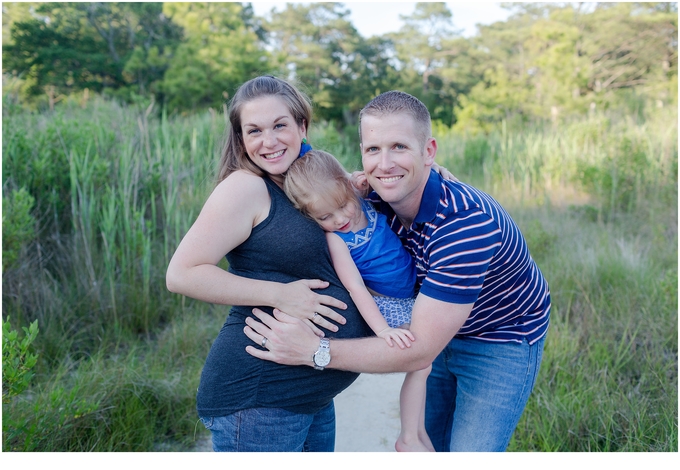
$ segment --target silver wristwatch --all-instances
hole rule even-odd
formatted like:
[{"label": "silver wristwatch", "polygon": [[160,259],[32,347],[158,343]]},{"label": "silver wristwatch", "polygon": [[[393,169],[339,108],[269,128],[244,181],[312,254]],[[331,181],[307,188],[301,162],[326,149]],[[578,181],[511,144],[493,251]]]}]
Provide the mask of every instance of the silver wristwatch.
[{"label": "silver wristwatch", "polygon": [[321,338],[319,348],[316,352],[312,357],[315,370],[322,370],[329,364],[331,359],[330,350],[330,341],[326,338]]}]

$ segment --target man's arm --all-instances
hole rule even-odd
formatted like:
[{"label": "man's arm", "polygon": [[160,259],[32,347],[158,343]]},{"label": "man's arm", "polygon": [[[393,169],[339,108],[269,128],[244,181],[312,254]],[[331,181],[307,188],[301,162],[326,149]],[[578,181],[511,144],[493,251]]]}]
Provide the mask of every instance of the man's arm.
[{"label": "man's arm", "polygon": [[[458,331],[470,314],[473,304],[456,304],[444,302],[419,294],[414,307],[410,331],[414,334],[415,340],[408,349],[391,348],[381,338],[369,338],[338,340],[331,340],[331,361],[328,367],[337,369],[368,373],[409,372],[428,367]],[[261,344],[263,336],[268,338],[265,351],[249,346],[245,349],[248,353],[259,358],[287,365],[305,365],[312,366],[312,357],[319,347],[319,338],[312,333],[310,329],[299,320],[284,314],[275,312],[276,319],[256,309],[252,310],[262,323],[256,321],[250,318],[246,319],[245,334],[257,344]]]},{"label": "man's arm", "polygon": [[345,242],[336,233],[326,233],[329,250],[334,268],[344,287],[348,290],[355,305],[368,325],[376,335],[386,341],[388,345],[397,344],[400,348],[409,347],[414,336],[408,329],[390,328],[386,320],[383,316],[373,297],[367,288]]}]

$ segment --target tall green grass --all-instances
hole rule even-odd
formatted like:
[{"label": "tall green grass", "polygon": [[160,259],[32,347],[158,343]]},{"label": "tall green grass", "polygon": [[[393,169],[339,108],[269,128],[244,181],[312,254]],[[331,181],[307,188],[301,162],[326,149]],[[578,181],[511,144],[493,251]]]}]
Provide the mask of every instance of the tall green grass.
[{"label": "tall green grass", "polygon": [[519,451],[640,451],[669,452],[678,450],[678,408],[677,183],[677,110],[658,111],[641,123],[627,116],[615,118],[597,116],[556,127],[526,129],[510,132],[504,128],[485,137],[458,136],[443,132],[439,139],[441,162],[464,180],[472,180],[503,203],[520,225],[534,258],[550,283],[553,307],[540,378],[509,449]]},{"label": "tall green grass", "polygon": [[[3,451],[138,451],[187,449],[205,430],[196,424],[195,393],[203,360],[228,311],[166,292],[164,274],[171,255],[212,189],[225,121],[222,113],[210,110],[191,116],[168,116],[155,107],[124,107],[96,98],[83,107],[67,100],[52,113],[30,113],[8,99],[3,104],[3,317],[9,315],[16,330],[38,319],[40,332],[34,344],[40,357],[32,387],[3,407]],[[511,130],[502,128],[487,136],[467,136],[436,128],[440,164],[493,195],[511,212],[528,240],[531,252],[551,284],[553,314],[538,384],[511,445],[511,450],[594,451],[632,450],[677,451],[677,111],[661,109],[644,120],[596,116],[562,125]],[[350,171],[360,167],[355,129],[343,133],[323,123],[313,128],[311,143],[336,155]]]},{"label": "tall green grass", "polygon": [[[204,358],[210,340],[226,315],[226,308],[210,315],[210,307],[167,293],[163,276],[171,255],[211,189],[217,149],[224,125],[223,117],[213,112],[177,120],[151,109],[133,109],[97,99],[84,110],[71,102],[49,114],[35,114],[10,105],[3,108],[3,193],[11,196],[25,187],[36,200],[32,219],[39,235],[21,247],[21,256],[3,270],[3,313],[22,326],[37,318],[41,331],[36,345],[40,353],[35,390],[5,407],[3,449],[24,450],[150,450],[154,441],[167,435],[166,423],[193,428],[194,399],[199,362],[183,368],[183,361],[171,359],[157,364],[144,359],[157,355],[158,338],[184,321],[206,322],[213,328],[203,336],[173,339],[187,345],[181,356]],[[174,375],[177,379],[156,388],[154,376],[163,381]],[[102,373],[82,374],[93,367]],[[90,443],[83,435],[89,432],[94,436]],[[67,424],[74,434],[65,433]],[[183,439],[190,435],[182,430]]]}]

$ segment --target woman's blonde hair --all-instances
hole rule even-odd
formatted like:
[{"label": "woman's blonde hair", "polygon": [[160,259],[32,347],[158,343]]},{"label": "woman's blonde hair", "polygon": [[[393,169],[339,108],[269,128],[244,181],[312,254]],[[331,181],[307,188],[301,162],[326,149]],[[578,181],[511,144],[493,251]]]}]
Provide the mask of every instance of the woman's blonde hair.
[{"label": "woman's blonde hair", "polygon": [[255,99],[268,96],[278,96],[286,103],[291,114],[299,126],[305,125],[308,129],[311,124],[312,116],[312,109],[311,100],[294,85],[282,79],[269,75],[253,78],[240,86],[229,103],[228,112],[230,124],[228,130],[227,138],[220,159],[217,182],[219,183],[236,170],[244,169],[261,176],[265,175],[263,171],[256,165],[252,161],[247,154],[243,139],[241,125],[241,110],[245,104]]},{"label": "woman's blonde hair", "polygon": [[337,159],[332,155],[326,152],[318,150],[311,150],[302,157],[297,159],[290,167],[285,176],[284,183],[284,191],[296,208],[305,214],[309,216],[311,206],[320,199],[331,200],[335,202],[340,206],[349,201],[360,207],[360,198],[358,193],[351,183],[349,175]]}]

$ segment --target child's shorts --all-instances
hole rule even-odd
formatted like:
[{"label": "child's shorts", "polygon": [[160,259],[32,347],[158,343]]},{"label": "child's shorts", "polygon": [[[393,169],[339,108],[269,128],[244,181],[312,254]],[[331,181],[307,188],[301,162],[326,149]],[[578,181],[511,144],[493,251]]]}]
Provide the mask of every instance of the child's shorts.
[{"label": "child's shorts", "polygon": [[415,297],[409,298],[398,298],[379,296],[373,296],[374,299],[380,311],[387,322],[388,326],[392,328],[397,328],[411,321],[412,310],[415,302]]}]

